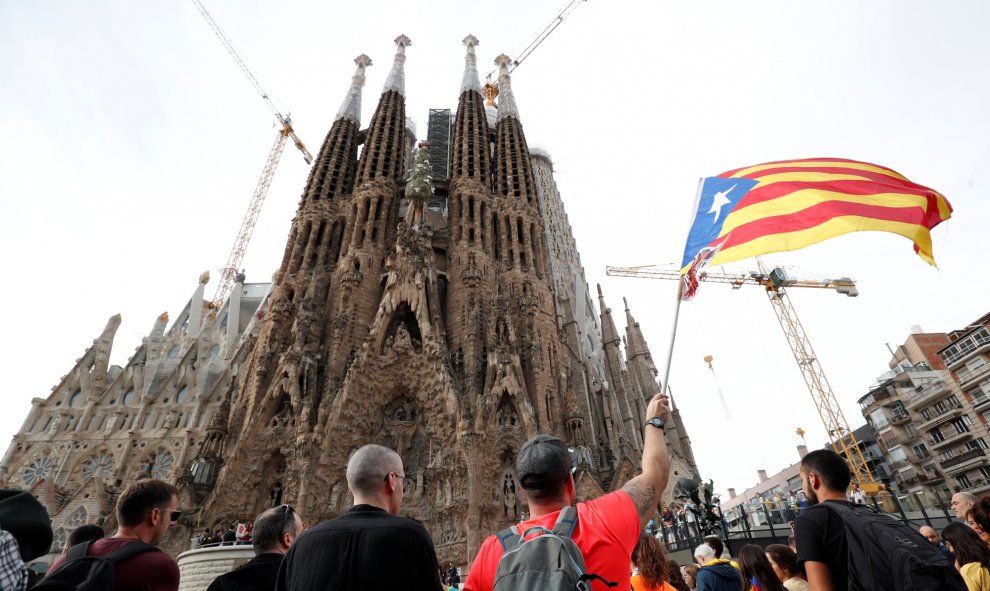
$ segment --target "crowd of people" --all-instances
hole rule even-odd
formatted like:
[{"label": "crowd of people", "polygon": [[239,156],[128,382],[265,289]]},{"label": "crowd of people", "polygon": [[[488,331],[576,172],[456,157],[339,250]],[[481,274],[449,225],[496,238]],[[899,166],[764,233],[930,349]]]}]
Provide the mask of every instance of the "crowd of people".
[{"label": "crowd of people", "polygon": [[[670,468],[663,430],[670,412],[666,395],[657,395],[648,404],[641,472],[618,489],[592,500],[577,503],[571,455],[565,443],[551,435],[537,435],[523,444],[515,460],[516,478],[529,507],[524,521],[483,540],[464,581],[456,564],[439,565],[431,537],[419,522],[400,516],[406,477],[401,457],[389,448],[369,443],[351,454],[345,476],[355,504],[342,515],[307,528],[304,517],[288,504],[268,509],[242,527],[202,531],[196,542],[201,545],[250,542],[256,555],[246,564],[214,579],[207,591],[300,591],[322,589],[491,590],[571,588],[625,591],[838,591],[876,587],[849,585],[881,570],[874,563],[866,573],[848,548],[882,543],[883,528],[894,522],[870,525],[873,539],[864,540],[857,522],[873,510],[849,498],[850,471],[840,456],[824,449],[805,455],[801,464],[803,495],[809,504],[796,515],[789,545],[744,545],[732,561],[721,538],[709,535],[693,552],[694,563],[681,566],[666,553],[661,536],[648,528],[668,483]],[[116,500],[117,531],[107,538],[100,527],[89,524],[73,532],[61,556],[41,581],[35,580],[25,563],[48,552],[53,534],[29,525],[47,520],[47,512],[30,493],[0,490],[0,590],[71,588],[83,578],[104,576],[110,563],[119,590],[177,591],[180,577],[176,560],[156,547],[180,516],[178,490],[169,483],[148,478],[129,485]],[[951,501],[959,520],[938,532],[931,527],[895,532],[894,538],[911,545],[913,554],[925,567],[923,576],[939,575],[940,586],[915,585],[916,589],[990,591],[990,501],[959,492]],[[892,560],[880,576],[894,577]],[[670,517],[670,507],[659,515],[662,522]]]}]

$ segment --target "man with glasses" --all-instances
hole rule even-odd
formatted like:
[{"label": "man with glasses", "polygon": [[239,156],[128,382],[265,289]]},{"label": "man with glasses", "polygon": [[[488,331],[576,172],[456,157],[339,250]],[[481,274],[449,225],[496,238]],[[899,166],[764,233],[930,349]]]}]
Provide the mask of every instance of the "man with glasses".
[{"label": "man with glasses", "polygon": [[235,570],[220,576],[208,587],[207,591],[270,591],[275,588],[277,574],[284,555],[303,531],[305,525],[300,515],[289,505],[283,505],[265,511],[255,519],[252,534],[252,543],[256,556],[252,560]]},{"label": "man with glasses", "polygon": [[[113,553],[120,557],[120,552],[127,552],[131,555],[114,561],[117,591],[177,591],[179,583],[179,571],[175,559],[155,547],[164,537],[169,528],[180,518],[181,512],[178,508],[178,490],[172,485],[161,480],[145,479],[129,485],[119,496],[116,506],[118,528],[114,536],[90,542],[86,550],[86,556],[101,556],[110,558]],[[73,559],[73,548],[65,556],[61,557],[51,566],[48,577],[53,577],[64,563],[68,565]]]},{"label": "man with glasses", "polygon": [[292,545],[282,562],[276,586],[276,591],[294,591],[336,589],[401,589],[405,591],[436,591],[440,589],[439,569],[432,540],[422,525],[412,520],[397,516],[401,506],[406,477],[399,454],[385,447],[371,444],[361,448],[352,455],[346,468],[346,480],[355,505],[339,517],[323,522],[308,530]]}]

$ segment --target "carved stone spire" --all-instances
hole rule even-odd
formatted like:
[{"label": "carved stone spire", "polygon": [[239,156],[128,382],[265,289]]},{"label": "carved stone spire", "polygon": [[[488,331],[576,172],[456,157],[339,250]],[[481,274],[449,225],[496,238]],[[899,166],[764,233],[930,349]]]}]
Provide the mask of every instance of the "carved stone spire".
[{"label": "carved stone spire", "polygon": [[495,63],[499,66],[499,82],[498,115],[497,119],[500,123],[504,118],[511,116],[519,120],[519,114],[511,87],[511,80],[508,71],[509,66],[512,62],[511,58],[505,54],[501,54],[495,59]]},{"label": "carved stone spire", "polygon": [[467,35],[462,42],[467,48],[465,59],[465,67],[460,90],[461,93],[469,90],[481,93],[481,87],[479,75],[477,68],[477,57],[474,49],[479,43],[478,39],[472,35]]},{"label": "carved stone spire", "polygon": [[392,90],[405,97],[404,76],[405,48],[411,45],[411,41],[406,35],[400,35],[394,41],[397,45],[393,66],[387,78],[383,88],[383,93]]},{"label": "carved stone spire", "polygon": [[357,69],[352,78],[352,84],[336,116],[335,121],[341,119],[347,119],[354,122],[355,124],[360,125],[361,103],[362,89],[365,83],[365,68],[372,65],[372,61],[366,54],[361,54],[354,60],[357,65]]}]

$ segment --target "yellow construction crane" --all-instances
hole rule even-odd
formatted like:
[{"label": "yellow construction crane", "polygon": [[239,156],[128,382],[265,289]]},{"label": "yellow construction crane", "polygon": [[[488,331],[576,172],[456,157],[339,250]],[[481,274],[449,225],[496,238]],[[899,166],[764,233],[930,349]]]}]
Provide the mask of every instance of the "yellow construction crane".
[{"label": "yellow construction crane", "polygon": [[281,127],[274,142],[239,230],[226,264],[222,270],[221,275],[213,301],[214,305],[219,308],[228,296],[240,267],[263,204],[269,190],[274,173],[283,152],[287,139],[291,139],[302,154],[307,165],[312,163],[312,155],[294,131],[289,114],[282,114],[269,97],[253,73],[241,58],[224,32],[214,20],[200,0],[191,0],[197,9],[220,40],[228,52],[273,113]]},{"label": "yellow construction crane", "polygon": [[[571,0],[536,36],[526,47],[517,53],[518,57],[514,58],[508,69],[510,75],[577,7],[582,2],[587,0]],[[498,81],[491,79],[498,70],[493,70],[486,75],[486,82],[483,92],[488,106],[493,106],[499,93]]]},{"label": "yellow construction crane", "polygon": [[[746,285],[758,285],[763,287],[773,308],[830,439],[833,449],[847,460],[855,482],[868,494],[874,494],[882,488],[874,479],[859,446],[820,364],[797,314],[784,288],[797,287],[832,289],[851,298],[859,295],[854,280],[847,278],[817,280],[803,280],[790,277],[783,268],[779,267],[769,270],[762,260],[757,259],[759,271],[747,274],[703,273],[698,277],[699,281],[730,284],[734,290]],[[671,280],[682,280],[678,270],[665,270],[647,267],[610,267],[606,268],[606,275]]]}]

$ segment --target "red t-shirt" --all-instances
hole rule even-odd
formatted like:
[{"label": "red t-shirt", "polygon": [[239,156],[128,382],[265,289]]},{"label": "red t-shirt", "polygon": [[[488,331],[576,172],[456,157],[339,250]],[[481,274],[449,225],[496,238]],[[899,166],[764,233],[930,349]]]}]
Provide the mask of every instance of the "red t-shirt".
[{"label": "red t-shirt", "polygon": [[[179,584],[179,571],[176,561],[165,552],[148,550],[118,562],[115,566],[116,582],[118,591],[177,591]],[[118,538],[103,538],[93,542],[87,551],[87,556],[103,556],[135,540]],[[55,560],[48,572],[54,572],[64,561],[65,555]]]},{"label": "red t-shirt", "polygon": [[[597,574],[618,585],[613,589],[630,589],[630,556],[639,538],[640,530],[640,520],[632,500],[626,492],[619,490],[587,502],[577,503],[578,521],[572,537],[583,555],[588,573]],[[482,544],[470,570],[464,589],[466,591],[488,591],[493,588],[495,574],[504,549],[494,535],[488,537]],[[551,530],[560,512],[556,512],[523,522],[517,526],[520,532],[534,526],[541,526]],[[596,591],[606,591],[607,587],[598,580],[594,580],[591,587]]]}]

